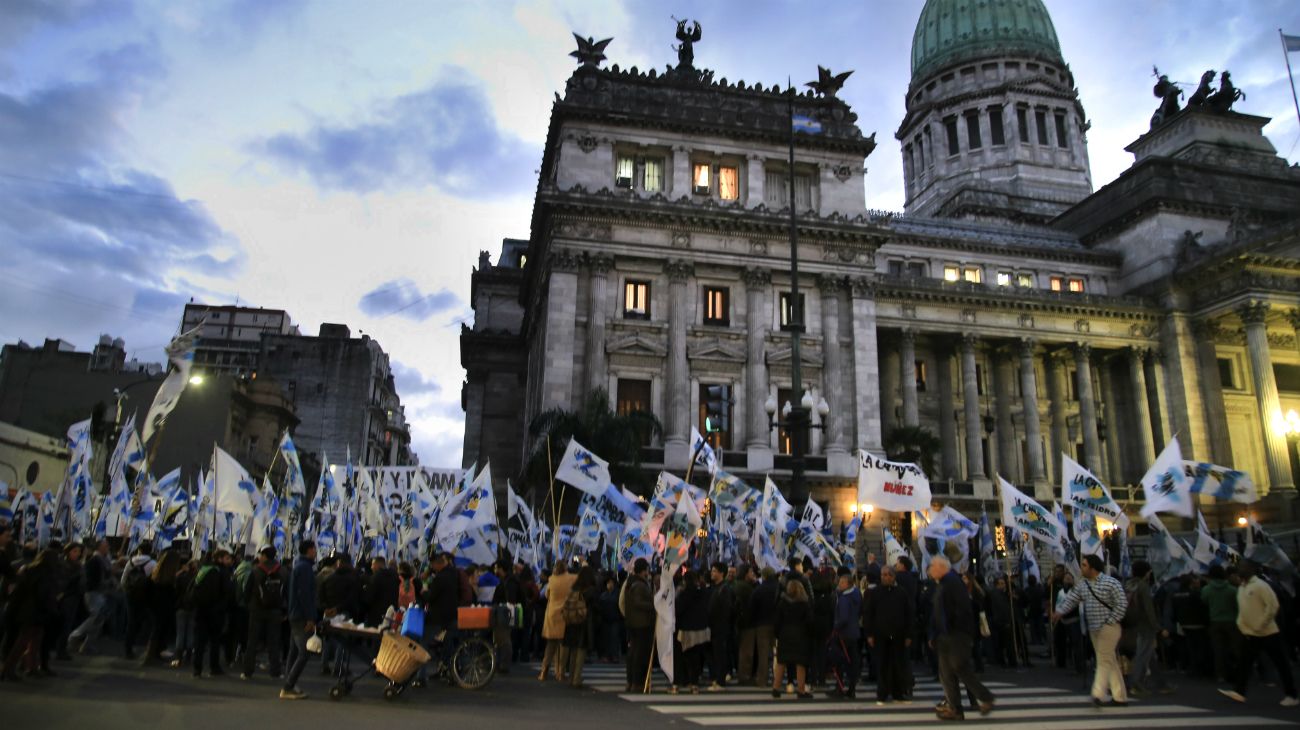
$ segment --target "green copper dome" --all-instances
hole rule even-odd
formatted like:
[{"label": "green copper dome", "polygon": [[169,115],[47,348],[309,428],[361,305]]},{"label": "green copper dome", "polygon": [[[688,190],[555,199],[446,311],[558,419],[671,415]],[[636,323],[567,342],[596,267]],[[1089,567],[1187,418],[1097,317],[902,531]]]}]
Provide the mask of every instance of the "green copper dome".
[{"label": "green copper dome", "polygon": [[1027,55],[1063,64],[1057,37],[1051,20],[1042,0],[927,0],[916,25],[912,50],[912,78],[915,83],[946,66],[980,58],[1002,55]]}]

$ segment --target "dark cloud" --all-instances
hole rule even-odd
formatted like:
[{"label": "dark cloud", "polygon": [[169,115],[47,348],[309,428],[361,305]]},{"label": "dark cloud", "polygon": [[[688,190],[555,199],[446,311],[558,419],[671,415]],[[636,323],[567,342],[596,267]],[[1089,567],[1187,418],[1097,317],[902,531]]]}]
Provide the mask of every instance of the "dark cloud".
[{"label": "dark cloud", "polygon": [[460,298],[446,288],[425,295],[414,282],[404,278],[386,282],[364,295],[359,302],[358,306],[365,314],[376,317],[384,317],[394,315],[418,321],[423,321],[439,313],[463,307]]},{"label": "dark cloud", "polygon": [[441,392],[442,388],[438,382],[431,378],[427,378],[416,368],[408,366],[394,359],[391,363],[391,370],[399,396],[406,398],[426,394],[436,395]]},{"label": "dark cloud", "polygon": [[167,179],[137,167],[125,155],[127,136],[122,126],[166,68],[156,46],[147,43],[116,46],[87,56],[91,61],[87,69],[69,68],[66,76],[79,79],[0,93],[0,250],[5,254],[7,275],[21,280],[20,288],[0,287],[0,309],[25,337],[63,336],[74,342],[87,343],[99,332],[127,324],[125,333],[139,342],[164,341],[179,321],[179,305],[188,295],[178,290],[178,281],[186,272],[218,277],[235,275],[245,260],[237,241],[220,227],[200,202],[181,198]]},{"label": "dark cloud", "polygon": [[482,88],[463,69],[450,68],[430,88],[380,103],[369,119],[353,124],[322,123],[301,134],[281,133],[256,143],[253,148],[286,168],[307,173],[322,188],[362,193],[405,188],[430,186],[454,195],[471,198],[498,197],[527,192],[536,185],[531,171],[540,156],[535,147],[499,128]]},{"label": "dark cloud", "polygon": [[35,32],[46,28],[63,29],[70,26],[91,24],[112,18],[131,15],[127,0],[3,0],[0,4],[0,51],[5,50]]}]

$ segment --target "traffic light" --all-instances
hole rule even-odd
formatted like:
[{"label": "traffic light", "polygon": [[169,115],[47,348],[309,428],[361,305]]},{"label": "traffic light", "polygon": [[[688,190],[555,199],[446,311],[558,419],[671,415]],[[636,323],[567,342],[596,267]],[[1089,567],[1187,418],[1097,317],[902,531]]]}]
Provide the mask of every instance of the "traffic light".
[{"label": "traffic light", "polygon": [[708,385],[706,389],[706,397],[705,408],[706,412],[705,427],[707,433],[730,431],[730,426],[729,422],[731,401],[729,385]]}]

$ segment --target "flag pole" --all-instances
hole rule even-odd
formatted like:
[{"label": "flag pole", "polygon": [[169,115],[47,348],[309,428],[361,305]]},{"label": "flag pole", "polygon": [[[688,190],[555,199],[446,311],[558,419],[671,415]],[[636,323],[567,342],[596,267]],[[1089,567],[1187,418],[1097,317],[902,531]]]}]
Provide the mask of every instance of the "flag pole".
[{"label": "flag pole", "polygon": [[1281,28],[1278,28],[1279,36],[1282,45],[1293,97],[1293,103],[1295,106],[1298,122],[1300,122],[1300,97],[1297,96],[1292,69],[1289,59],[1289,52],[1286,41],[1286,37],[1283,33]]}]

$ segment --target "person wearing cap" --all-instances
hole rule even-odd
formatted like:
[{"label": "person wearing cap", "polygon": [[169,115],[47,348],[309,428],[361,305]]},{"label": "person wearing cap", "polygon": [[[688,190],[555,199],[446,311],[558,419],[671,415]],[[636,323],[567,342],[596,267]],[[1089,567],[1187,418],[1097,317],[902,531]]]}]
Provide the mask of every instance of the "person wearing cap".
[{"label": "person wearing cap", "polygon": [[281,675],[281,626],[285,617],[284,611],[288,597],[288,576],[276,558],[275,547],[265,544],[258,550],[258,562],[252,571],[249,581],[248,606],[248,636],[245,649],[241,679],[248,679],[252,677],[260,644],[264,644],[268,654],[270,676],[278,679]]}]

